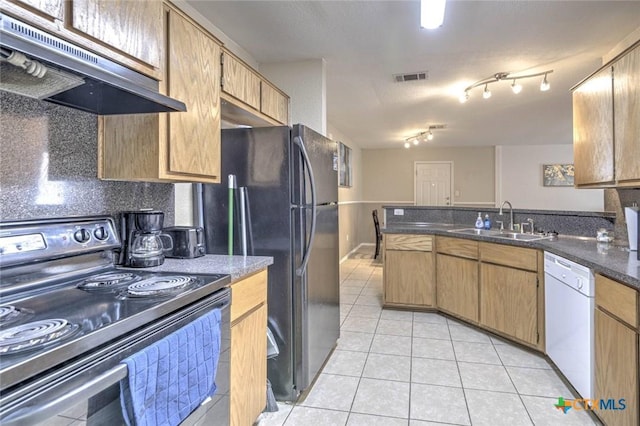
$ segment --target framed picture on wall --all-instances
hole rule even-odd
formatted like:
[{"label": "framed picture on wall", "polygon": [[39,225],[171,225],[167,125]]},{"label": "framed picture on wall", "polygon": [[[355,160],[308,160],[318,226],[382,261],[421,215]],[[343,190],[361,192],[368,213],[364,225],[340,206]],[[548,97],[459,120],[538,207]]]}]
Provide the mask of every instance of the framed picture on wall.
[{"label": "framed picture on wall", "polygon": [[351,148],[350,148],[341,142],[337,142],[338,144],[339,165],[338,170],[339,182],[339,186],[346,187],[352,187],[352,171]]},{"label": "framed picture on wall", "polygon": [[565,186],[574,187],[574,164],[549,164],[547,165],[543,165],[543,186],[550,187]]}]

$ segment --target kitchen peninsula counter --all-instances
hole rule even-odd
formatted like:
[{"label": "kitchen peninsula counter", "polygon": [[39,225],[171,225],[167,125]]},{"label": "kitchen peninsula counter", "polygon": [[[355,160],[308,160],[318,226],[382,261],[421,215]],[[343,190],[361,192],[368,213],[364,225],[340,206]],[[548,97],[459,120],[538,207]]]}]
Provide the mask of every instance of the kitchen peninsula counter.
[{"label": "kitchen peninsula counter", "polygon": [[604,274],[640,291],[640,262],[637,258],[636,252],[631,252],[624,248],[611,244],[598,243],[595,238],[566,236],[561,235],[554,240],[520,241],[497,237],[477,235],[471,235],[454,231],[458,229],[471,228],[467,225],[439,223],[424,223],[410,223],[392,224],[382,229],[383,234],[414,234],[437,235],[503,244],[544,250],[559,255],[583,265],[592,268],[594,272]]},{"label": "kitchen peninsula counter", "polygon": [[248,256],[246,257],[238,255],[234,256],[222,255],[206,255],[201,257],[190,259],[181,259],[167,258],[162,265],[150,268],[145,268],[145,271],[154,272],[175,272],[199,274],[230,274],[232,282],[237,281],[268,267],[273,264],[273,258],[268,256]]}]

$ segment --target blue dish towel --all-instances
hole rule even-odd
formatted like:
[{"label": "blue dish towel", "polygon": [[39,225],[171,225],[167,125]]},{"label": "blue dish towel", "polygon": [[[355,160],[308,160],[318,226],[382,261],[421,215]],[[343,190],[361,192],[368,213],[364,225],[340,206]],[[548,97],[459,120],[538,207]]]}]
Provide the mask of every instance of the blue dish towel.
[{"label": "blue dish towel", "polygon": [[220,351],[220,327],[221,313],[219,309],[215,309],[123,361],[128,366],[128,376],[121,381],[121,402],[123,414],[128,426],[170,426],[177,425],[189,415],[205,399],[216,392],[215,377]]}]

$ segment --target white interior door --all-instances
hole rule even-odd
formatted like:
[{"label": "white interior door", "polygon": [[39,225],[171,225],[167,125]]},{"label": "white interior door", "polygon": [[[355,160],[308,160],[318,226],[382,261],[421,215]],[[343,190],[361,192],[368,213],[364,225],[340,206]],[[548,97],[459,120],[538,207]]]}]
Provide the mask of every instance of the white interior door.
[{"label": "white interior door", "polygon": [[416,168],[415,185],[415,192],[416,205],[443,206],[451,205],[451,189],[452,167],[452,163],[417,162],[415,168]]}]

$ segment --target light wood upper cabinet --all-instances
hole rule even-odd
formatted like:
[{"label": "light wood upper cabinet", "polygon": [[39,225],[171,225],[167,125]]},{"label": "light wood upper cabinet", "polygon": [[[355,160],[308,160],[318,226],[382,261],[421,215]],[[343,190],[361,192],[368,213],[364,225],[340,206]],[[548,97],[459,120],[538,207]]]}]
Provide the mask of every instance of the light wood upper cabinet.
[{"label": "light wood upper cabinet", "polygon": [[162,43],[162,3],[157,0],[72,0],[68,2],[70,10],[69,14],[71,21],[67,24],[75,30],[114,49],[139,60],[156,68],[160,67]]},{"label": "light wood upper cabinet", "polygon": [[167,95],[184,101],[187,107],[187,113],[169,113],[168,174],[187,174],[220,182],[220,103],[219,96],[220,66],[219,62],[221,46],[193,23],[172,10],[168,10],[168,48],[167,53],[168,79]]},{"label": "light wood upper cabinet", "polygon": [[261,78],[249,67],[229,52],[223,49],[222,58],[222,91],[234,97],[249,106],[257,110],[260,110],[261,82]]},{"label": "light wood upper cabinet", "polygon": [[383,272],[384,292],[383,301],[385,305],[424,307],[435,305],[435,269],[434,254],[432,250],[433,237],[424,235],[395,234],[387,234],[384,239],[383,250],[384,267]]},{"label": "light wood upper cabinet", "polygon": [[261,106],[260,108],[261,112],[283,124],[288,124],[289,108],[289,98],[287,96],[265,80],[263,80],[261,86]]},{"label": "light wood upper cabinet", "polygon": [[640,187],[640,44],[614,64],[614,83],[615,139],[615,159],[616,179],[619,186],[631,186]]},{"label": "light wood upper cabinet", "polygon": [[613,89],[611,68],[607,67],[584,82],[573,92],[573,136],[575,175],[574,180],[576,186],[582,186],[608,184],[613,184],[615,178],[614,174],[613,121]]},{"label": "light wood upper cabinet", "polygon": [[40,12],[47,17],[56,20],[62,20],[64,8],[63,7],[63,0],[13,0],[14,3],[25,6],[28,8],[31,8],[38,12]]},{"label": "light wood upper cabinet", "polygon": [[13,16],[20,20],[148,76],[158,80],[163,79],[161,59],[164,46],[162,42],[162,2],[156,0],[0,0],[0,8],[3,12]]},{"label": "light wood upper cabinet", "polygon": [[220,64],[219,60],[221,48],[218,42],[180,12],[167,6],[165,13],[166,36],[168,49],[164,58],[164,64],[168,77],[160,87],[163,93],[185,102],[188,112],[110,116],[99,117],[99,159],[98,176],[103,179],[143,181],[179,181],[213,183],[220,183],[220,101],[219,94]]},{"label": "light wood upper cabinet", "polygon": [[640,187],[640,119],[640,42],[634,47],[587,79],[573,90],[573,116],[575,185],[579,187]]}]

